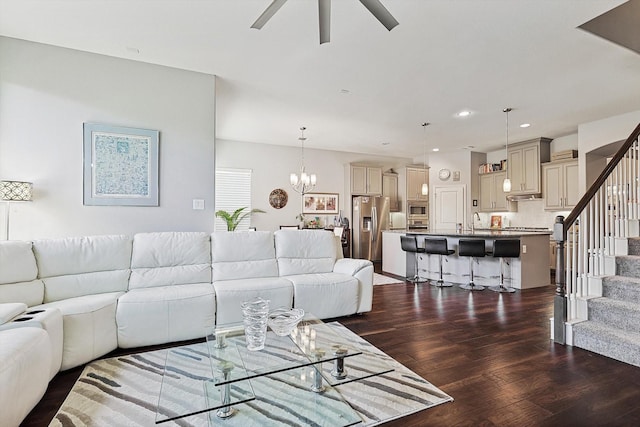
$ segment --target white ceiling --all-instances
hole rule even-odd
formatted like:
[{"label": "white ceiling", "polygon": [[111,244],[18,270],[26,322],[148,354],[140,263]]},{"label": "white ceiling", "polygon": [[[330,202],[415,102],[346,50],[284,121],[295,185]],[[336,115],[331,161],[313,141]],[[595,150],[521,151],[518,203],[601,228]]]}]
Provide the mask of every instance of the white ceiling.
[{"label": "white ceiling", "polygon": [[[579,124],[640,109],[640,55],[575,27],[625,2],[615,0],[382,0],[400,24],[389,33],[357,0],[333,0],[330,44],[318,44],[318,8],[315,0],[289,0],[260,31],[248,28],[272,0],[0,0],[0,35],[217,75],[217,137],[222,139],[298,146],[299,126],[308,126],[306,147],[410,157],[421,157],[424,141],[444,152],[474,147],[474,151],[491,151],[505,144],[504,107],[511,107],[510,143],[542,136],[555,138],[575,133]],[[454,114],[468,108],[473,114],[464,120]],[[517,126],[525,121],[532,124],[526,130]],[[424,134],[421,122],[432,122]]]}]

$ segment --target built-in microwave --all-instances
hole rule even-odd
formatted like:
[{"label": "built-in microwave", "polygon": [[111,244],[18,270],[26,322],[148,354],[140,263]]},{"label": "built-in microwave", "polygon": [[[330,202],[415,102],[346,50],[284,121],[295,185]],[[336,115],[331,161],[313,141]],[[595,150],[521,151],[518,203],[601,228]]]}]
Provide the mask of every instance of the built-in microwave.
[{"label": "built-in microwave", "polygon": [[414,217],[418,217],[427,216],[428,214],[428,205],[425,203],[408,202],[408,209],[407,214],[409,218]]}]

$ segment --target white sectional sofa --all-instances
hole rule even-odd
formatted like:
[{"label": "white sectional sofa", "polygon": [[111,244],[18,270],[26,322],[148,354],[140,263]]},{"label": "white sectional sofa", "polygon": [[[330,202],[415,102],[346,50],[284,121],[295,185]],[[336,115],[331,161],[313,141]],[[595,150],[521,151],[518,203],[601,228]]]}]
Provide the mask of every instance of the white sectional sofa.
[{"label": "white sectional sofa", "polygon": [[224,232],[220,233],[182,232],[144,233],[134,235],[96,236],[41,240],[31,242],[9,241],[0,242],[0,426],[17,426],[44,394],[49,380],[59,371],[82,365],[115,349],[151,345],[204,337],[207,330],[216,324],[226,324],[241,321],[240,303],[258,296],[271,300],[271,307],[299,307],[323,319],[371,311],[373,267],[370,261],[342,258],[340,246],[332,232],[312,230],[281,230],[276,232]]}]

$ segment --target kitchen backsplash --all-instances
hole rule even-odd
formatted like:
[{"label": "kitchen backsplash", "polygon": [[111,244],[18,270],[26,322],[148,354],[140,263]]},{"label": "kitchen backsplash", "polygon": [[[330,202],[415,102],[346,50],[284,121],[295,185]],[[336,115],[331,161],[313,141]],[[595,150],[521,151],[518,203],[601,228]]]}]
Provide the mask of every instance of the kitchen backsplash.
[{"label": "kitchen backsplash", "polygon": [[[500,213],[503,217],[503,226],[520,227],[542,227],[552,229],[556,216],[560,215],[567,216],[570,211],[554,212],[545,211],[542,199],[526,200],[518,201],[518,212]],[[490,222],[491,213],[480,213],[481,220],[479,225],[476,218],[476,226],[488,227]]]}]

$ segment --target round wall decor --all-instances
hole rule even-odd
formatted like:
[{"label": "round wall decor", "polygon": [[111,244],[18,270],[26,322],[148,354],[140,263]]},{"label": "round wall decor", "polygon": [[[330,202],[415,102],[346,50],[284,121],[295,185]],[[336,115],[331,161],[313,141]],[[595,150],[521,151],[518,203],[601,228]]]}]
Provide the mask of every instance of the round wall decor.
[{"label": "round wall decor", "polygon": [[450,178],[451,172],[449,169],[444,168],[440,170],[438,174],[439,178],[439,179],[444,181]]},{"label": "round wall decor", "polygon": [[285,190],[277,188],[272,191],[269,196],[269,202],[272,207],[276,209],[280,209],[286,206],[288,200],[288,196]]}]

